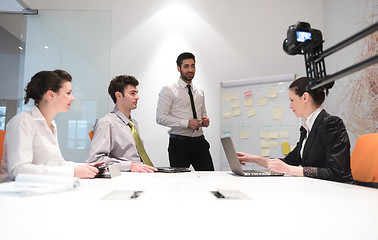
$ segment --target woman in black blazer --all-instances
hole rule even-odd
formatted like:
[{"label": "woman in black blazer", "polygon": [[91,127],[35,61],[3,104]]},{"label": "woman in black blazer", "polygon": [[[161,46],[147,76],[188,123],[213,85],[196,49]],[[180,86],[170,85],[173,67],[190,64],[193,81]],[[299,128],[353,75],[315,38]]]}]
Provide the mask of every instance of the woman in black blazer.
[{"label": "woman in black blazer", "polygon": [[339,117],[328,114],[321,106],[324,101],[329,89],[333,87],[334,82],[319,88],[312,90],[307,90],[308,81],[306,77],[295,80],[289,87],[289,98],[291,102],[290,107],[297,117],[302,117],[301,135],[296,147],[283,159],[270,159],[259,156],[238,152],[239,161],[243,164],[246,162],[253,162],[267,168],[271,171],[279,172],[295,176],[303,176],[335,181],[349,183],[353,183],[353,180],[350,167],[350,146],[348,134],[342,120]]}]

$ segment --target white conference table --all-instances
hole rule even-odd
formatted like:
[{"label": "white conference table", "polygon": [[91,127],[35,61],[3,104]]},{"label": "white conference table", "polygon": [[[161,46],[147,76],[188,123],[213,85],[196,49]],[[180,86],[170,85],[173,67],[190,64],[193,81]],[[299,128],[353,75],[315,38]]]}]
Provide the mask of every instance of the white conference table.
[{"label": "white conference table", "polygon": [[[124,173],[120,176],[112,179],[97,179],[81,180],[81,186],[75,190],[45,195],[23,197],[0,195],[0,240],[14,239],[50,239],[168,239],[235,239],[239,238],[260,239],[378,239],[378,189],[357,186],[302,177],[241,177],[225,172],[194,172],[187,173],[152,173],[148,174],[136,173]],[[129,191],[139,190],[144,192],[138,198],[126,200],[102,200],[104,196],[116,190]],[[237,190],[247,195],[250,199],[218,199],[210,192],[220,190]]]}]

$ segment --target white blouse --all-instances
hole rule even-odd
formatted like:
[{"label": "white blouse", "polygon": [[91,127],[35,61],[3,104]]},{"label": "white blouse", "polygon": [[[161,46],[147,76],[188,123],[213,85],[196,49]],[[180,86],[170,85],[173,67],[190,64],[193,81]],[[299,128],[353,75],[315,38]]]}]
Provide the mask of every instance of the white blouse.
[{"label": "white blouse", "polygon": [[17,174],[22,173],[61,176],[74,176],[74,162],[65,161],[62,155],[58,144],[56,123],[52,122],[54,128],[52,132],[39,109],[34,105],[30,111],[21,113],[12,118],[7,125],[4,146],[2,162],[0,169],[0,182],[9,181],[14,180]]}]

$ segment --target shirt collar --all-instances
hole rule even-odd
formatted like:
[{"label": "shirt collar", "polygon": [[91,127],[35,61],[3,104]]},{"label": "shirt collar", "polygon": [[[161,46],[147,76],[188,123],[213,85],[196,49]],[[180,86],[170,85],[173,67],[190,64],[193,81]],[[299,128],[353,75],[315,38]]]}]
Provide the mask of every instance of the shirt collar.
[{"label": "shirt collar", "polygon": [[[30,109],[31,115],[32,116],[34,120],[41,121],[47,124],[46,120],[42,114],[40,110],[37,106],[33,105]],[[55,128],[56,125],[54,120],[52,120],[52,124]]]},{"label": "shirt collar", "polygon": [[130,119],[115,107],[112,112],[113,113],[114,113],[123,120],[126,124],[131,120],[132,120],[131,113],[130,115]]},{"label": "shirt collar", "polygon": [[[183,87],[181,88],[186,88],[186,87],[188,84],[180,78],[179,78],[178,82],[179,86]],[[191,85],[191,88],[193,88],[192,82],[188,85]]]},{"label": "shirt collar", "polygon": [[307,131],[311,131],[313,125],[317,117],[323,109],[323,107],[320,107],[318,108],[306,118],[302,118],[302,126],[307,129],[309,130]]}]

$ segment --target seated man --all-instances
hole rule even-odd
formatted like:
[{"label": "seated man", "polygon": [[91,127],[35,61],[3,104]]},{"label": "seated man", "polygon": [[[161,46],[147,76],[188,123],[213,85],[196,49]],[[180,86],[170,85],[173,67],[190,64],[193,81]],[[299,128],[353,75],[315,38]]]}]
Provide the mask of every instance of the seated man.
[{"label": "seated man", "polygon": [[89,163],[98,162],[105,162],[105,164],[118,164],[120,171],[145,172],[153,172],[158,170],[153,166],[144,148],[138,133],[138,124],[136,120],[131,117],[131,111],[137,107],[137,101],[139,100],[138,91],[136,87],[139,83],[134,76],[120,75],[113,79],[109,84],[108,92],[115,104],[114,110],[98,121],[94,129],[94,133],[88,157],[86,161]]}]

